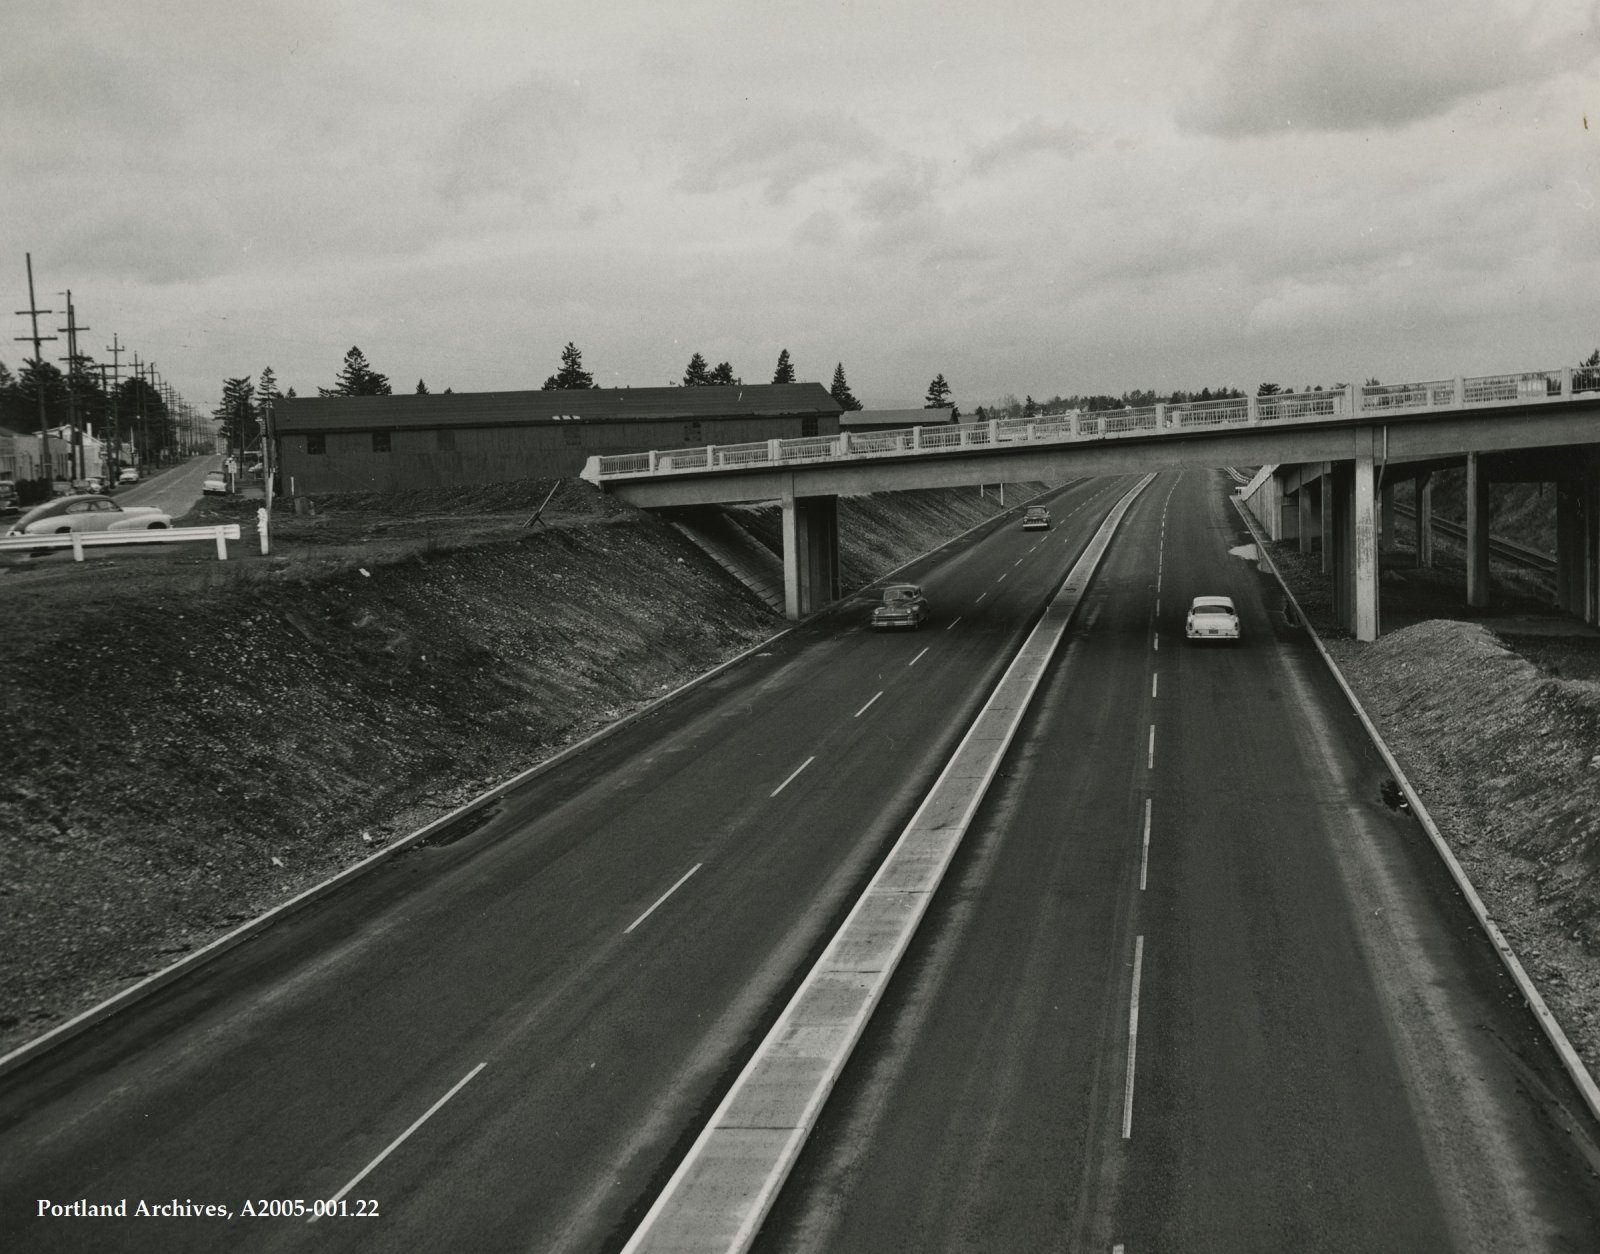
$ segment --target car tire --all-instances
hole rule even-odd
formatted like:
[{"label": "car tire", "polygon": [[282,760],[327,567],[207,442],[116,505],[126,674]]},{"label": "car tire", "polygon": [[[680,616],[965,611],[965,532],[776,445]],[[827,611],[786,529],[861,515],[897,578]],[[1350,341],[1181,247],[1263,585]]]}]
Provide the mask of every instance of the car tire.
[{"label": "car tire", "polygon": [[150,523],[146,529],[150,530],[167,529],[167,524],[158,522]]}]

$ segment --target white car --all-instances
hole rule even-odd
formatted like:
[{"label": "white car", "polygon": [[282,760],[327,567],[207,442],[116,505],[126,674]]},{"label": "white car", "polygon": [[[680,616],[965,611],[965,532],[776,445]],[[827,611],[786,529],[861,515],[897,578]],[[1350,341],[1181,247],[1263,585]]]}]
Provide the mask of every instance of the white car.
[{"label": "white car", "polygon": [[22,515],[6,533],[10,536],[67,534],[74,532],[87,532],[165,529],[172,525],[172,517],[156,507],[124,507],[111,498],[103,495],[81,494],[61,497],[35,507]]},{"label": "white car", "polygon": [[226,476],[220,471],[215,471],[207,474],[203,482],[202,489],[203,494],[210,495],[214,494],[225,495],[229,492]]},{"label": "white car", "polygon": [[130,466],[122,469],[119,474],[118,479],[118,484],[137,484],[140,480],[140,473],[136,467]]},{"label": "white car", "polygon": [[1237,641],[1241,639],[1241,629],[1240,620],[1234,605],[1229,597],[1212,595],[1194,597],[1186,619],[1186,638],[1192,641],[1202,640],[1228,640]]}]

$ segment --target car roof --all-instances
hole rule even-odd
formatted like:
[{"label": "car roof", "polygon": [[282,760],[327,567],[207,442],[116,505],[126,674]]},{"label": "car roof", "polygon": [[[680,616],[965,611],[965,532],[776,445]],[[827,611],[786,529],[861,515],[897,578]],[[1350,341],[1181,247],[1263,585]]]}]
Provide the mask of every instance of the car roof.
[{"label": "car roof", "polygon": [[61,496],[35,506],[21,516],[14,525],[19,526],[36,518],[51,516],[64,510],[67,505],[75,502],[89,500],[112,500],[103,494],[74,494]]},{"label": "car roof", "polygon": [[921,593],[920,585],[909,583],[893,583],[885,586],[883,590],[886,593],[897,591],[908,591]]},{"label": "car roof", "polygon": [[1208,596],[1198,596],[1194,598],[1191,608],[1199,608],[1203,606],[1222,606],[1230,610],[1234,610],[1234,605],[1230,597],[1215,595]]}]

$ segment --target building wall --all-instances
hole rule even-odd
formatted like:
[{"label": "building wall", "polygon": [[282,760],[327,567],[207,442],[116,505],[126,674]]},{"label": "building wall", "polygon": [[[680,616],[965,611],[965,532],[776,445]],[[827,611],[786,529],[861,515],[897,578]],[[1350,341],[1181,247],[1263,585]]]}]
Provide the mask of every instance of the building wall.
[{"label": "building wall", "polygon": [[381,432],[388,437],[388,452],[374,450],[374,431],[330,432],[323,435],[325,453],[307,453],[307,434],[293,433],[278,438],[283,488],[295,494],[322,494],[364,490],[389,491],[577,475],[591,455],[741,443],[814,434],[837,435],[839,427],[837,416],[823,415],[809,421],[799,416],[633,422],[555,422],[493,427],[454,427]]}]

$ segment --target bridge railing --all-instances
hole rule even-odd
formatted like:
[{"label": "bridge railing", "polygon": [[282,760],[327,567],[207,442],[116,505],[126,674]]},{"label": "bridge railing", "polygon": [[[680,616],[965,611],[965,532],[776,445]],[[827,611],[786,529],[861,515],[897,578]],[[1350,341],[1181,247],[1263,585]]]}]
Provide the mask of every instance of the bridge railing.
[{"label": "bridge railing", "polygon": [[927,453],[964,448],[1131,437],[1173,431],[1360,418],[1395,411],[1443,410],[1561,400],[1582,393],[1600,391],[1600,366],[1391,384],[1353,384],[1325,390],[1159,404],[1152,406],[862,432],[594,457],[582,473],[591,480],[719,468],[742,468]]}]

